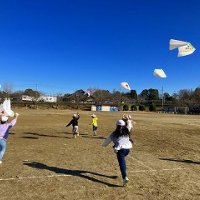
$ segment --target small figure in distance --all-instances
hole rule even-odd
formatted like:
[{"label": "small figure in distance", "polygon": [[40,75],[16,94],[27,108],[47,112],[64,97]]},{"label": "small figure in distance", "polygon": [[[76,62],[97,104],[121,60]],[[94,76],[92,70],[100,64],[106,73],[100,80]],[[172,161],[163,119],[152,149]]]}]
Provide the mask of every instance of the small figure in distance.
[{"label": "small figure in distance", "polygon": [[92,125],[93,135],[94,136],[98,135],[97,134],[98,122],[97,124],[98,119],[96,115],[94,114],[92,114],[91,117],[92,117],[92,121],[90,125]]},{"label": "small figure in distance", "polygon": [[73,115],[71,121],[65,126],[67,127],[71,125],[72,125],[72,130],[73,138],[76,139],[77,137],[78,135],[79,137],[79,132],[78,121],[80,118],[80,114],[78,113],[74,114]]}]

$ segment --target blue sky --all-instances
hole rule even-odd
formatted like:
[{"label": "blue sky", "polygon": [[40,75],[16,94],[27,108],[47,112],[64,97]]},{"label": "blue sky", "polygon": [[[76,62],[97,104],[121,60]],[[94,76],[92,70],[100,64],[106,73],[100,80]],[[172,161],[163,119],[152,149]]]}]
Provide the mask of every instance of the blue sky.
[{"label": "blue sky", "polygon": [[[159,90],[163,87],[165,92],[173,93],[181,89],[194,89],[200,85],[200,56],[199,52],[200,46],[200,0],[170,0],[166,1],[158,0],[0,0],[0,64],[1,74],[0,85],[7,83],[12,85],[14,91],[28,88],[37,89],[47,94],[70,93],[78,89],[82,89],[95,88],[113,90],[120,90],[120,82],[127,81],[131,87],[139,93],[144,89],[154,88]],[[169,41],[171,38],[191,42],[197,50],[191,55],[177,58],[177,50],[169,51]],[[156,68],[162,68],[167,75],[167,79],[161,79],[153,76],[153,70]]]}]

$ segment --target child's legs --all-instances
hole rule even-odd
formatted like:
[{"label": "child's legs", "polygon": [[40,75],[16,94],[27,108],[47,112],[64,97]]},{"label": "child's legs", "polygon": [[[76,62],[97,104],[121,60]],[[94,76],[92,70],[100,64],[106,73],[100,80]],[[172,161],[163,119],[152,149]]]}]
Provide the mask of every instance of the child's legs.
[{"label": "child's legs", "polygon": [[126,163],[125,158],[129,153],[129,149],[122,149],[117,152],[117,157],[120,168],[121,174],[123,179],[125,179],[127,177],[126,168]]},{"label": "child's legs", "polygon": [[93,134],[96,135],[97,133],[97,127],[93,125]]},{"label": "child's legs", "polygon": [[78,132],[78,126],[74,126],[73,129],[73,134],[77,134]]},{"label": "child's legs", "polygon": [[2,139],[0,139],[0,160],[2,160],[5,152],[6,150],[6,140]]}]

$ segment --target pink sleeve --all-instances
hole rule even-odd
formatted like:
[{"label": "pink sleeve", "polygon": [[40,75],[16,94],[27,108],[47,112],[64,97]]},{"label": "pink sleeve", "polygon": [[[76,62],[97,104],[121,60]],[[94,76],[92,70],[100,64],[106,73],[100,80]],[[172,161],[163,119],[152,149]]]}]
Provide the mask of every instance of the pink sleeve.
[{"label": "pink sleeve", "polygon": [[16,119],[13,119],[9,124],[10,126],[14,126],[16,123]]}]

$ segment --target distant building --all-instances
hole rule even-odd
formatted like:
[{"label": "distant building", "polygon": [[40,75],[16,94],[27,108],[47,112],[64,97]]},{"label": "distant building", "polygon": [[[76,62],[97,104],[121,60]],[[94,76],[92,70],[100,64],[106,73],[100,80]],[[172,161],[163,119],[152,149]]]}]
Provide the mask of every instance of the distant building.
[{"label": "distant building", "polygon": [[91,111],[118,111],[118,107],[117,106],[109,105],[92,105],[91,107]]},{"label": "distant building", "polygon": [[57,102],[57,97],[55,96],[40,96],[38,99],[38,101],[51,102]]},{"label": "distant building", "polygon": [[33,101],[34,99],[34,98],[27,95],[22,95],[22,101]]},{"label": "distant building", "polygon": [[57,102],[57,97],[55,96],[40,96],[40,97],[36,99],[33,97],[31,97],[27,95],[22,95],[22,101],[36,101],[51,102]]}]

